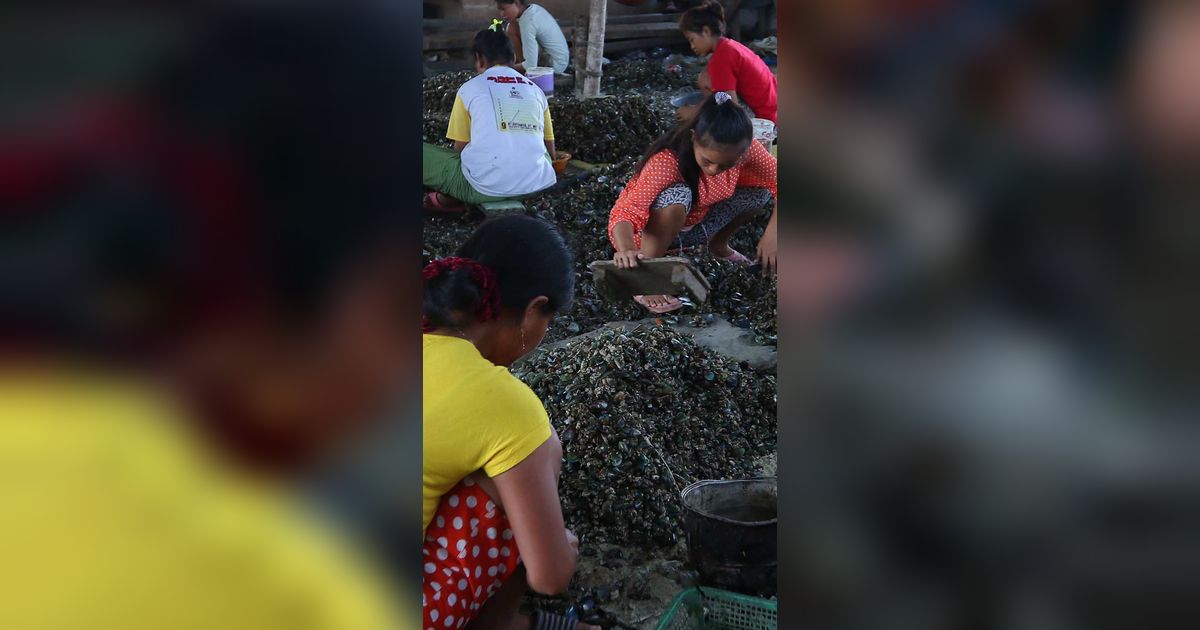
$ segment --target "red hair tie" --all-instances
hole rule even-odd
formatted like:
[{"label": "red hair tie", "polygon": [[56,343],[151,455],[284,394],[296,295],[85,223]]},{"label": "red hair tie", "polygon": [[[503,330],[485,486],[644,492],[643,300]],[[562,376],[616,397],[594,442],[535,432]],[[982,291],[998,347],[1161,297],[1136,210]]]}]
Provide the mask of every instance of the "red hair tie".
[{"label": "red hair tie", "polygon": [[[480,288],[480,298],[474,308],[473,313],[477,322],[485,322],[498,319],[500,315],[500,299],[497,279],[494,272],[488,267],[472,259],[459,257],[448,257],[432,261],[423,268],[422,275],[426,282],[438,277],[444,272],[467,269],[471,280]],[[434,328],[427,318],[423,318],[423,332],[428,332]]]}]

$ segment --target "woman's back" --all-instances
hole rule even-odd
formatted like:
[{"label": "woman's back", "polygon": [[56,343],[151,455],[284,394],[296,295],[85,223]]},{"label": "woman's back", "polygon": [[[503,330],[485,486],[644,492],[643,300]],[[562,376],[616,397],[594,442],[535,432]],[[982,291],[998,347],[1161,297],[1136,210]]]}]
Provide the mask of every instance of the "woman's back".
[{"label": "woman's back", "polygon": [[403,617],[388,596],[390,587],[358,553],[310,518],[280,488],[238,476],[193,439],[180,408],[154,386],[132,379],[67,369],[15,376],[10,366],[0,381],[0,457],[7,469],[0,477],[0,495],[11,515],[0,521],[0,584],[4,585],[5,605],[0,607],[0,628],[70,628],[279,630],[296,627],[296,608],[302,601],[307,627],[332,630],[387,627]]},{"label": "woman's back", "polygon": [[423,529],[427,527],[441,497],[469,474],[482,469],[489,477],[495,477],[519,463],[551,436],[550,423],[543,406],[534,393],[504,368],[486,360],[469,340],[446,335],[425,334],[423,343]]},{"label": "woman's back", "polygon": [[540,5],[531,4],[520,17],[520,24],[525,50],[525,63],[527,68],[537,63],[542,55],[549,59],[555,72],[560,73],[565,71],[569,62],[569,46],[562,31],[554,17]]},{"label": "woman's back", "polygon": [[[504,196],[528,194],[552,185],[557,180],[544,141],[552,136],[548,128],[549,108],[544,93],[531,81],[512,68],[505,66],[495,66],[470,80],[459,89],[458,97],[469,118],[469,141],[461,154],[464,173],[474,188],[487,195]],[[456,130],[456,112],[452,112],[450,137],[461,137],[461,130]]]},{"label": "woman's back", "polygon": [[711,89],[715,91],[735,91],[753,111],[756,117],[777,121],[777,79],[762,59],[743,44],[727,37],[722,37],[717,45],[707,69],[711,83]]}]

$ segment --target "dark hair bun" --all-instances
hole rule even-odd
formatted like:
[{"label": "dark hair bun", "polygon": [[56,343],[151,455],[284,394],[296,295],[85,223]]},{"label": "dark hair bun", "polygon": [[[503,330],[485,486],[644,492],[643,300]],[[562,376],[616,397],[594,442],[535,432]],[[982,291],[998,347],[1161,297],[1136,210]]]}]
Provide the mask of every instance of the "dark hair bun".
[{"label": "dark hair bun", "polygon": [[[469,259],[486,267],[494,274],[501,308],[510,312],[524,309],[532,300],[540,296],[547,297],[546,311],[559,312],[568,307],[573,299],[575,280],[573,257],[562,236],[553,224],[524,214],[490,219],[481,224],[456,253],[458,257]],[[444,272],[426,282],[423,298],[423,313],[429,326],[453,328],[468,325],[486,293],[466,268]]]},{"label": "dark hair bun", "polygon": [[515,60],[515,52],[511,41],[505,31],[498,26],[493,30],[490,26],[476,33],[471,50],[472,54],[481,56],[491,64],[512,64]]},{"label": "dark hair bun", "polygon": [[710,139],[718,144],[732,146],[747,144],[753,140],[753,129],[752,118],[746,107],[724,93],[718,92],[711,95],[702,102],[694,121],[694,129],[696,137],[702,139]]},{"label": "dark hair bun", "polygon": [[695,9],[701,12],[706,12],[711,14],[718,20],[722,22],[726,21],[725,11],[723,5],[716,0],[705,0]]},{"label": "dark hair bun", "polygon": [[680,27],[683,31],[701,33],[706,26],[712,33],[719,35],[725,35],[725,12],[723,6],[715,0],[705,0],[702,4],[684,12],[680,19]]}]

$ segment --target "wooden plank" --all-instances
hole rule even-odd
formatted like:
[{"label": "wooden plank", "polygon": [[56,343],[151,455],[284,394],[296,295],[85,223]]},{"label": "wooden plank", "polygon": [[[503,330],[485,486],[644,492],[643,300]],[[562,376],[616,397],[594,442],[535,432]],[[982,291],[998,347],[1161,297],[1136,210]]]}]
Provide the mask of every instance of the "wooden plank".
[{"label": "wooden plank", "polygon": [[605,48],[605,53],[608,54],[632,50],[647,49],[668,46],[675,46],[686,45],[686,39],[681,35],[677,37],[671,37],[649,38],[626,40],[606,43]]},{"label": "wooden plank", "polygon": [[586,59],[586,67],[583,79],[583,97],[588,98],[596,97],[600,95],[603,58],[605,47],[605,32],[607,17],[607,0],[591,0],[590,5],[588,29],[588,41]]},{"label": "wooden plank", "polygon": [[653,23],[649,24],[609,25],[606,30],[606,39],[610,40],[614,39],[618,39],[622,36],[647,36],[672,33],[679,33],[682,38],[682,33],[675,23]]},{"label": "wooden plank", "polygon": [[598,169],[603,165],[592,164],[581,160],[576,159],[572,159],[569,163],[574,166],[582,170],[588,171],[592,171]]},{"label": "wooden plank", "polygon": [[469,49],[474,39],[474,33],[447,33],[445,34],[439,34],[425,35],[423,38],[423,51],[437,50],[458,49]]},{"label": "wooden plank", "polygon": [[676,13],[650,13],[646,14],[641,14],[618,16],[609,17],[608,21],[608,25],[662,22],[668,22],[672,24],[678,24],[680,14]]},{"label": "wooden plank", "polygon": [[[423,34],[423,50],[437,50],[453,48],[460,48],[465,49],[470,47],[474,40],[476,32],[460,31],[454,32],[446,31],[448,32],[430,33]],[[575,30],[573,27],[564,30],[564,35],[569,39],[573,37]]]},{"label": "wooden plank", "polygon": [[422,29],[466,30],[474,29],[476,33],[477,31],[490,26],[490,23],[484,23],[480,20],[450,19],[441,18],[437,19],[422,19]]},{"label": "wooden plank", "polygon": [[711,286],[690,260],[681,256],[642,260],[638,267],[630,269],[618,268],[612,260],[593,261],[589,266],[599,292],[610,300],[629,300],[635,295],[659,295],[688,296],[697,304],[705,302],[711,290]]},{"label": "wooden plank", "polygon": [[[629,50],[666,44],[657,42],[646,45],[626,45],[613,48],[609,43],[618,41],[622,42],[634,39],[645,39],[656,36],[668,44],[686,41],[674,22],[668,23],[605,26],[605,52]],[[426,32],[423,37],[423,51],[462,49],[470,48],[477,31],[464,31]],[[573,25],[564,28],[564,35],[569,41],[574,40],[578,43],[579,37],[587,37],[587,28],[581,29]],[[575,54],[586,60],[586,51],[582,56],[576,48]]]},{"label": "wooden plank", "polygon": [[[607,39],[604,46],[604,54],[666,46],[670,47],[686,45],[686,39],[681,34],[668,36],[648,38],[642,37],[626,39]],[[456,51],[466,51],[470,46],[473,40],[473,36],[461,36],[457,38],[445,36],[427,36],[423,41],[423,52]],[[586,54],[575,56],[586,63]],[[584,73],[576,69],[577,76]]]},{"label": "wooden plank", "polygon": [[[608,26],[619,25],[655,23],[663,23],[678,24],[679,14],[652,13],[609,17],[607,21]],[[478,20],[470,20],[457,18],[422,19],[422,29],[456,30],[456,29],[477,31],[487,27],[489,23],[482,23]],[[560,27],[564,30],[573,26],[575,22],[572,18],[556,19]],[[584,13],[579,16],[586,18]]]}]

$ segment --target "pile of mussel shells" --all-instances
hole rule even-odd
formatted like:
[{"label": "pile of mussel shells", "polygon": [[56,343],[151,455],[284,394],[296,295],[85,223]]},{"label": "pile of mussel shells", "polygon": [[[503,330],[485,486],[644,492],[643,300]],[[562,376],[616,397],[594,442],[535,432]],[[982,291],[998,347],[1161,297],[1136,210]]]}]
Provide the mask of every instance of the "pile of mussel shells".
[{"label": "pile of mussel shells", "polygon": [[449,114],[452,109],[455,98],[460,87],[476,75],[472,70],[457,71],[441,73],[423,79],[422,83],[423,105],[423,112],[427,115],[431,113]]},{"label": "pile of mussel shells", "polygon": [[695,480],[741,478],[755,475],[754,458],[774,452],[776,444],[776,386],[774,374],[763,374],[699,346],[689,337],[664,326],[641,325],[629,330],[608,328],[559,348],[538,353],[514,368],[514,373],[531,387],[543,402],[564,446],[564,460],[560,491],[567,523],[584,541],[633,544],[649,549],[674,545],[683,531],[679,491]]},{"label": "pile of mussel shells", "polygon": [[423,118],[422,131],[422,138],[423,142],[450,147],[453,143],[446,136],[448,130],[449,120],[449,113],[426,113]]},{"label": "pile of mussel shells", "polygon": [[[710,255],[701,247],[687,249],[681,254],[690,258],[712,286],[708,302],[677,313],[671,318],[672,322],[701,327],[711,323],[713,314],[727,318],[732,325],[749,330],[753,333],[755,343],[762,345],[777,345],[777,278],[774,274],[766,276],[734,263],[721,260]],[[749,257],[754,258],[759,238],[770,215],[764,212],[756,221],[743,227],[731,242],[731,246]]]},{"label": "pile of mussel shells", "polygon": [[[545,342],[553,342],[594,330],[610,322],[641,320],[651,315],[633,301],[611,301],[598,294],[588,266],[592,261],[611,259],[614,251],[607,234],[609,212],[633,171],[634,161],[627,159],[617,164],[600,168],[579,182],[525,200],[527,212],[556,224],[572,251],[575,262],[576,293],[573,303],[552,321]],[[724,317],[734,325],[753,331],[755,341],[762,345],[774,345],[777,339],[776,322],[777,299],[775,278],[761,276],[735,264],[715,259],[701,247],[687,249],[682,255],[690,257],[714,288],[708,302],[663,316],[664,322],[701,327],[712,323],[714,315]],[[467,214],[459,217],[431,217],[425,221],[423,261],[453,255],[482,219],[482,215]],[[741,229],[730,244],[752,258],[769,216],[765,213]]]},{"label": "pile of mussel shells", "polygon": [[665,110],[649,97],[637,94],[624,94],[594,99],[578,99],[572,96],[556,96],[550,106],[557,148],[571,152],[576,159],[591,163],[615,163],[631,157],[640,156],[653,141],[672,128],[675,123],[674,110]]},{"label": "pile of mussel shells", "polygon": [[603,68],[602,86],[604,90],[610,93],[625,91],[668,93],[686,86],[694,86],[700,70],[697,64],[668,64],[661,59],[635,53],[614,61]]}]

